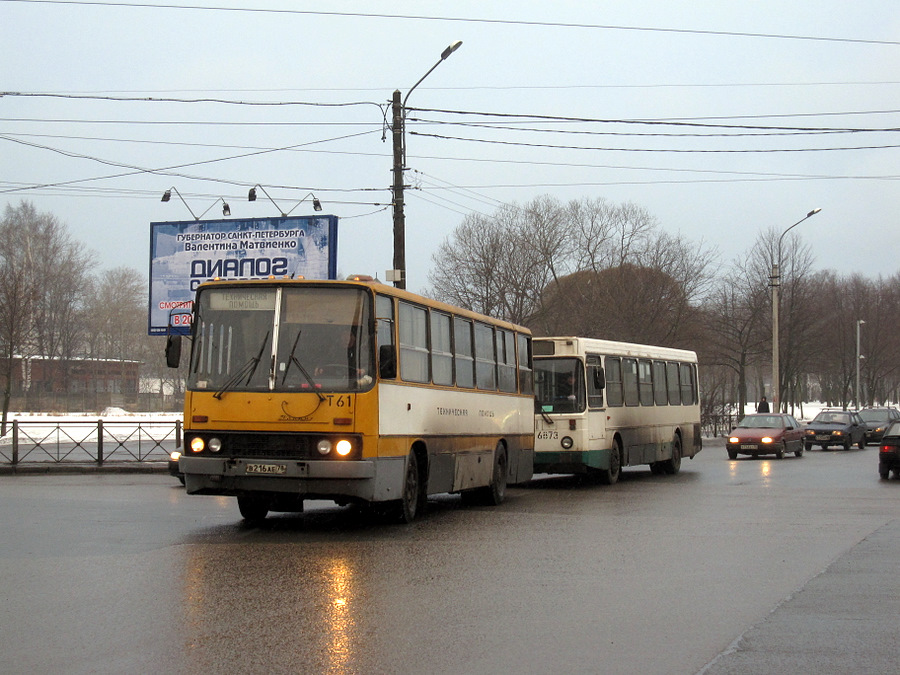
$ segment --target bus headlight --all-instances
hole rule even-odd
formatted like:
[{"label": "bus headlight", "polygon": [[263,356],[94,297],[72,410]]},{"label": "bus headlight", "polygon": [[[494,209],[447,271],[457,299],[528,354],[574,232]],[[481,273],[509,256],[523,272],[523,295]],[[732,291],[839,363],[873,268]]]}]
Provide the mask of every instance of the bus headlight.
[{"label": "bus headlight", "polygon": [[561,446],[567,450],[573,447],[574,443],[573,438],[566,436],[561,439]]},{"label": "bus headlight", "polygon": [[350,441],[344,439],[339,441],[338,442],[335,447],[337,454],[344,457],[350,454],[352,450],[352,445]]},{"label": "bus headlight", "polygon": [[209,440],[208,447],[209,450],[217,454],[222,448],[222,441],[219,439],[214,437]]},{"label": "bus headlight", "polygon": [[318,452],[322,455],[327,455],[331,451],[332,447],[331,441],[327,439],[323,439],[318,442],[317,447]]},{"label": "bus headlight", "polygon": [[190,442],[190,447],[193,452],[198,453],[203,451],[205,447],[205,444],[202,438],[198,437],[194,437]]}]

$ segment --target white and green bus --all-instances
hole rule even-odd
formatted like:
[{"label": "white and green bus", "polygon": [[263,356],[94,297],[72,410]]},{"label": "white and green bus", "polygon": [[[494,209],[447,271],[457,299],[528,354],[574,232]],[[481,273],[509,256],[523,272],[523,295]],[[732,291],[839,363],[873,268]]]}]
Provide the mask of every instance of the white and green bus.
[{"label": "white and green bus", "polygon": [[692,351],[579,337],[548,337],[533,339],[535,391],[535,473],[576,473],[595,474],[603,483],[616,484],[623,466],[649,465],[654,473],[677,474],[684,456],[692,458],[701,448],[700,413],[696,354]]}]

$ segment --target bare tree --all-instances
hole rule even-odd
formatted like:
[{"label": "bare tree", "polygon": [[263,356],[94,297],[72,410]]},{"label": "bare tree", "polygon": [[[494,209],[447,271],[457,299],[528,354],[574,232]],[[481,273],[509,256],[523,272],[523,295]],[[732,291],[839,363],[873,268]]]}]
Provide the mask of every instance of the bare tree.
[{"label": "bare tree", "polygon": [[53,359],[72,355],[78,346],[79,336],[78,308],[85,286],[84,281],[91,258],[84,248],[70,237],[65,227],[52,214],[38,213],[33,204],[23,201],[16,207],[7,204],[0,228],[0,338],[4,355],[2,433],[5,433],[12,387],[12,369],[15,357],[40,356]]}]

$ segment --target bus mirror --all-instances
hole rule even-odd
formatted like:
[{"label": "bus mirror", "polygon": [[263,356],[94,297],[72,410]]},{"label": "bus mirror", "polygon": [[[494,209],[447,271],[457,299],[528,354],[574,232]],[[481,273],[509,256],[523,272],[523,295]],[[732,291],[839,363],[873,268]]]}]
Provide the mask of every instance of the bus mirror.
[{"label": "bus mirror", "polygon": [[397,376],[397,371],[395,353],[393,345],[383,345],[379,347],[379,376],[383,379],[395,379]]},{"label": "bus mirror", "polygon": [[601,390],[605,388],[605,377],[604,372],[601,368],[594,369],[594,386],[597,390]]},{"label": "bus mirror", "polygon": [[177,368],[180,363],[182,339],[182,336],[178,335],[169,335],[167,338],[165,350],[166,363],[169,368]]}]

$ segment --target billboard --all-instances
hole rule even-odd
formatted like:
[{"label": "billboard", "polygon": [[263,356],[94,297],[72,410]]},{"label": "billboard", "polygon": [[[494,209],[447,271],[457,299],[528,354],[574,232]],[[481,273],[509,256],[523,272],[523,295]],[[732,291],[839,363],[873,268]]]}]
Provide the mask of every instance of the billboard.
[{"label": "billboard", "polygon": [[148,329],[151,336],[171,333],[189,334],[190,314],[195,289],[200,283],[212,279],[249,279],[287,276],[320,279],[335,279],[337,272],[337,217],[332,215],[319,216],[164,222],[151,223],[150,252],[150,299]]}]

